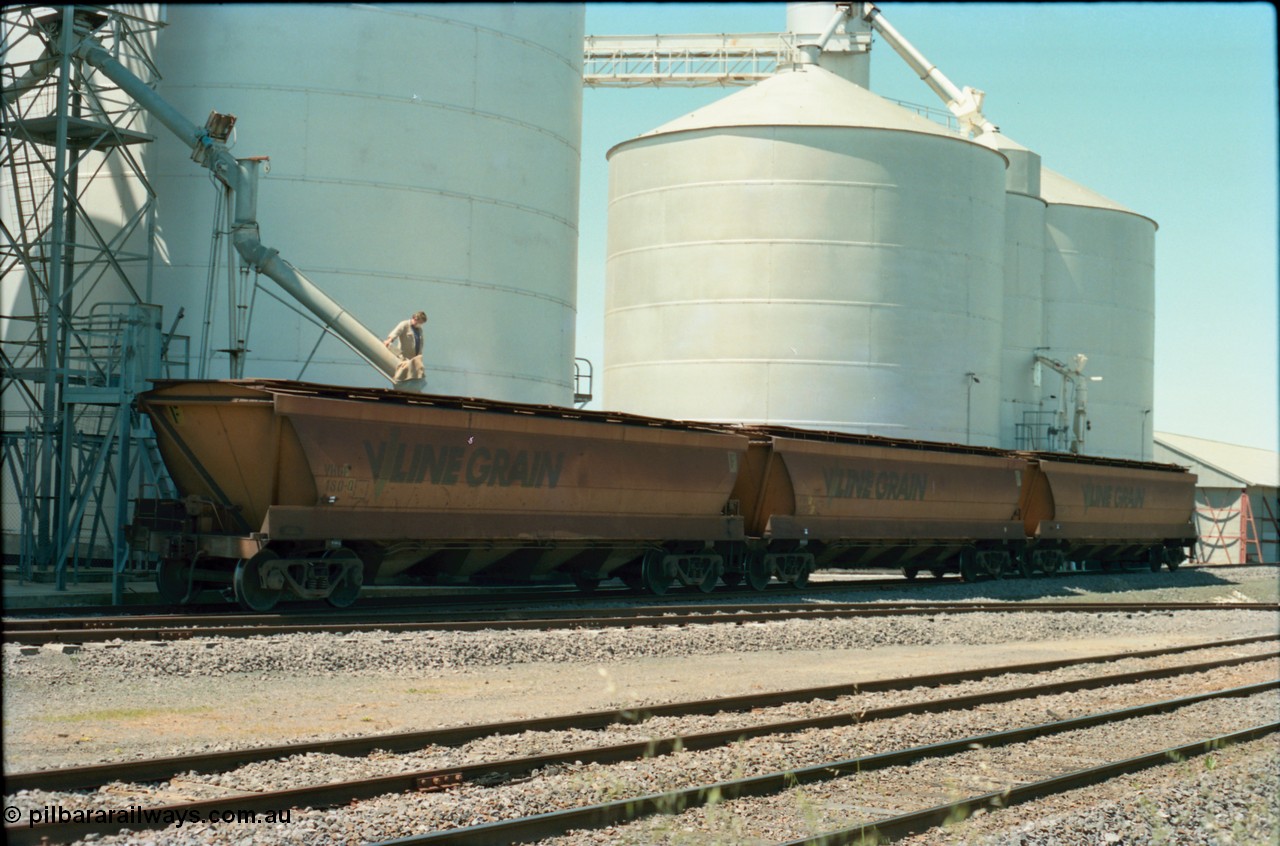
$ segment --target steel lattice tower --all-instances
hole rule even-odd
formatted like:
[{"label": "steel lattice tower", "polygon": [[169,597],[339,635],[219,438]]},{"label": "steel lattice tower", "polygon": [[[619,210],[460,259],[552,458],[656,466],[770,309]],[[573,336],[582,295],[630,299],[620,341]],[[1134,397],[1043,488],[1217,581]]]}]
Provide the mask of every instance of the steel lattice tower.
[{"label": "steel lattice tower", "polygon": [[160,23],[137,12],[155,7],[70,7],[15,6],[5,9],[0,25],[3,136],[0,140],[0,281],[0,358],[4,416],[4,536],[6,560],[17,559],[21,578],[54,577],[60,590],[84,563],[112,560],[115,601],[120,601],[129,550],[124,534],[130,500],[143,486],[167,484],[151,456],[145,426],[132,411],[132,396],[161,372],[169,341],[159,325],[160,307],[151,304],[151,272],[155,240],[155,198],[139,156],[152,139],[140,109],[111,83],[72,55],[78,40],[92,36],[153,84],[158,76],[150,57]]}]

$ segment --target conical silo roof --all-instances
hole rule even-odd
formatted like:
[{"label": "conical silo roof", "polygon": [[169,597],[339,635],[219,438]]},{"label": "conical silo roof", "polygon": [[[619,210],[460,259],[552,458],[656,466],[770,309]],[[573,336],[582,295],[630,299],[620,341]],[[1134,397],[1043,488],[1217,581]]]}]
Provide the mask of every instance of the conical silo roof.
[{"label": "conical silo roof", "polygon": [[883,129],[931,135],[969,142],[964,136],[883,98],[818,66],[806,65],[791,71],[785,71],[640,135],[640,139],[675,133],[713,128],[748,126],[815,126]]},{"label": "conical silo roof", "polygon": [[1041,168],[1041,196],[1048,203],[1096,208],[1130,214],[1147,219],[1158,228],[1158,224],[1147,216],[1132,210],[1086,187],[1081,185],[1046,167]]}]

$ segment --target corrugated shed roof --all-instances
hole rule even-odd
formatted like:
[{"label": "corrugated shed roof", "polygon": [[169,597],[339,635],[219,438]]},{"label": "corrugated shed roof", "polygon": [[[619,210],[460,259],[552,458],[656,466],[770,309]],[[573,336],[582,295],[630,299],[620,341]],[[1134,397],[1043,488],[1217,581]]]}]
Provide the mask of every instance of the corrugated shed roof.
[{"label": "corrugated shed roof", "polygon": [[1189,462],[1201,464],[1206,467],[1237,479],[1243,486],[1280,487],[1280,452],[1176,434],[1157,432],[1154,436],[1155,442],[1186,458]]}]

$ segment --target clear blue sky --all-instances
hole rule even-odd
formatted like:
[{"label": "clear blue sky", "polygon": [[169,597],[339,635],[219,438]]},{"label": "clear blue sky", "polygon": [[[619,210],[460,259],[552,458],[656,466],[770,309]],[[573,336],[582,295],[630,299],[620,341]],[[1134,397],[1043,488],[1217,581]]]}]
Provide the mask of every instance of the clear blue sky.
[{"label": "clear blue sky", "polygon": [[[1280,449],[1278,396],[1277,211],[1277,102],[1275,9],[1267,3],[939,4],[879,3],[884,16],[956,84],[986,90],[984,112],[1011,138],[1040,154],[1045,166],[1159,223],[1156,239],[1156,349],[1154,429],[1270,449]],[[593,361],[598,380],[603,372],[603,321],[607,178],[606,152],[610,147],[740,89],[585,89],[577,352]],[[777,32],[785,28],[785,3],[587,3],[587,34]],[[940,101],[877,36],[872,47],[871,89],[882,96],[942,108]]]}]

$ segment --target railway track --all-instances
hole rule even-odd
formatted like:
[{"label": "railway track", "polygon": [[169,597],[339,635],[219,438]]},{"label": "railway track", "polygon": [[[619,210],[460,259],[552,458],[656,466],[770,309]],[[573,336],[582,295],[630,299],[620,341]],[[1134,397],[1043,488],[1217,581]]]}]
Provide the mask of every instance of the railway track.
[{"label": "railway track", "polygon": [[[160,827],[165,819],[205,820],[214,810],[260,811],[337,806],[394,793],[447,793],[448,803],[518,808],[495,794],[520,790],[530,779],[569,782],[544,793],[576,795],[574,808],[516,813],[478,826],[460,825],[413,839],[425,843],[523,842],[556,836],[570,829],[626,824],[654,813],[668,814],[740,797],[781,795],[801,784],[816,784],[883,767],[972,752],[972,747],[1011,746],[1127,720],[1158,718],[1222,698],[1273,696],[1278,686],[1276,637],[1271,635],[1161,649],[867,682],[429,731],[333,740],[212,754],[6,775],[6,804],[30,814],[49,807],[90,809],[130,802],[154,815],[154,825],[139,814],[122,823],[54,822],[5,826],[9,843],[58,843],[121,830]],[[749,745],[779,739],[788,744],[784,770],[769,770],[778,754],[762,752],[751,776],[669,786],[655,793],[622,786],[626,799],[592,803],[590,788],[615,765],[652,766],[661,758],[702,754],[755,761]],[[309,756],[344,756],[333,772],[357,770],[363,754],[363,767],[390,771],[364,778],[295,785],[297,763]],[[929,742],[894,746],[891,740],[857,737],[864,728],[879,724],[919,728]],[[881,830],[916,830],[932,818],[916,808],[910,821],[875,820]],[[1052,708],[1081,710],[1081,703],[1060,704],[1062,695],[1091,696],[1091,712],[1065,717]],[[949,729],[920,718],[924,714],[978,715]],[[497,759],[485,750],[506,749],[517,738],[535,754]],[[840,757],[840,749],[890,743],[877,753]],[[1028,707],[1056,718],[1022,726]],[[1100,771],[1066,780],[1055,774],[1059,786],[1101,776]],[[975,807],[995,796],[988,791],[965,798]],[[727,764],[714,762],[690,775],[724,771]],[[276,771],[249,781],[247,773],[265,766]],[[1163,749],[1145,753],[1146,766],[1161,760]],[[626,783],[636,771],[623,769],[611,777]],[[1232,729],[1260,734],[1276,728],[1248,726]],[[952,736],[977,724],[991,730]],[[414,768],[418,762],[443,762],[443,766]],[[1050,788],[1027,787],[1027,797]]]},{"label": "railway track", "polygon": [[208,637],[244,637],[306,633],[454,631],[593,628],[763,623],[772,621],[981,613],[1131,613],[1197,610],[1245,610],[1280,611],[1280,604],[1249,602],[1223,603],[1114,603],[1033,601],[1029,602],[970,602],[948,603],[907,602],[807,603],[662,605],[621,608],[579,608],[567,614],[561,610],[518,610],[478,617],[465,611],[434,612],[392,610],[371,614],[271,615],[182,615],[146,617],[90,617],[12,620],[3,622],[3,643],[21,645],[101,643],[111,641],[166,641]]},{"label": "railway track", "polygon": [[[397,609],[431,610],[485,608],[518,608],[536,605],[576,604],[586,601],[655,602],[656,597],[631,590],[619,582],[617,586],[605,585],[588,594],[580,590],[553,586],[527,585],[492,588],[465,586],[441,588],[437,591],[407,596],[383,595],[362,597],[357,607],[339,611],[323,601],[299,601],[280,604],[269,613],[284,616],[317,614],[339,618],[345,615]],[[232,598],[179,605],[160,604],[67,606],[55,605],[18,609],[7,612],[6,616],[14,618],[41,618],[107,616],[111,617],[200,614],[245,615]],[[855,590],[879,591],[904,590],[927,592],[931,589],[957,585],[961,580],[955,575],[912,581],[892,575],[882,578],[815,578],[805,587],[802,595],[809,596]],[[668,601],[687,602],[759,601],[763,598],[794,598],[801,594],[791,585],[772,584],[762,591],[722,587],[709,594],[693,588],[674,589],[667,594]],[[1074,573],[1070,575],[1091,576],[1095,573]],[[211,590],[204,595],[217,595]]]},{"label": "railway track", "polygon": [[[555,586],[526,585],[489,589],[470,587],[443,588],[437,593],[402,596],[362,596],[357,607],[348,611],[335,610],[325,602],[293,602],[279,605],[271,614],[282,616],[318,614],[338,620],[348,613],[361,614],[373,611],[501,608],[521,608],[536,604],[576,604],[586,601],[651,602],[656,598],[637,593],[626,587],[604,584],[591,594]],[[8,610],[4,615],[11,619],[201,615],[244,616],[232,599],[175,606],[163,604],[109,605],[52,605]],[[805,597],[856,590],[882,592],[894,591],[927,592],[932,589],[953,587],[962,583],[958,575],[908,580],[901,576],[842,578],[825,573],[815,575],[802,591]],[[675,602],[759,601],[763,598],[796,598],[796,588],[774,583],[763,591],[721,587],[709,595],[695,589],[672,590],[668,597]],[[1251,564],[1243,565],[1182,566],[1179,570],[1179,587],[1201,580],[1218,580],[1214,573],[1259,568],[1280,569],[1280,564]],[[1131,573],[1138,576],[1146,574],[1145,567],[1126,571],[1116,569],[1063,572],[1044,584],[1056,586],[1071,584],[1068,580],[1106,578]]]},{"label": "railway track", "polygon": [[[268,613],[256,614],[242,610],[231,600],[180,605],[152,604],[123,606],[103,605],[72,606],[60,605],[17,609],[6,612],[6,618],[17,620],[62,618],[184,616],[216,615],[226,617],[300,616],[337,619],[399,610],[433,612],[488,609],[492,610],[519,609],[540,606],[576,605],[586,602],[652,603],[663,600],[624,588],[602,588],[590,594],[577,590],[549,589],[525,586],[520,588],[487,591],[480,589],[451,589],[432,594],[408,596],[376,596],[362,598],[356,608],[338,610],[324,602],[301,601],[282,604]],[[912,584],[901,578],[811,582],[800,595],[792,586],[773,585],[761,592],[726,588],[709,594],[692,589],[670,592],[665,600],[676,603],[781,600],[853,590],[889,590],[909,587],[913,591],[958,584],[958,578],[946,578]]]}]

